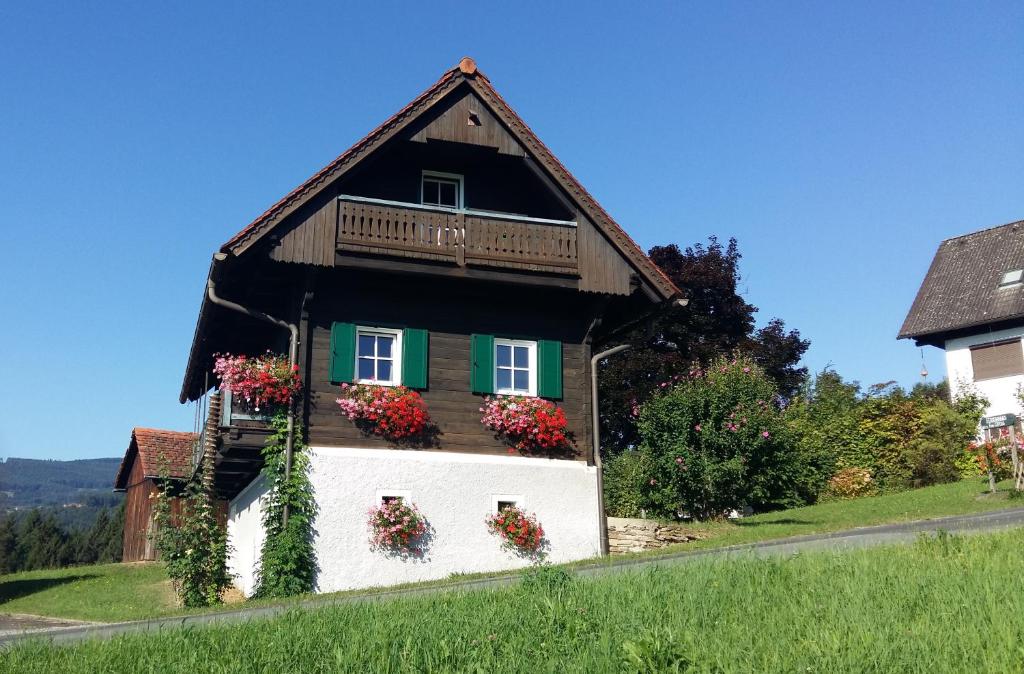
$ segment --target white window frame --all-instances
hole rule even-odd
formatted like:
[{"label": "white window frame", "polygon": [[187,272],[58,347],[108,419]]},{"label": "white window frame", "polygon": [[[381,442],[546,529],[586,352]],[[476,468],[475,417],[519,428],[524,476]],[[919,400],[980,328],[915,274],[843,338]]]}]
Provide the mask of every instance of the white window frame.
[{"label": "white window frame", "polygon": [[378,506],[383,505],[385,498],[399,498],[407,505],[411,505],[411,490],[395,489],[380,489],[376,491],[376,502]]},{"label": "white window frame", "polygon": [[495,514],[499,513],[498,506],[499,502],[512,502],[514,506],[522,510],[525,510],[525,497],[521,494],[493,494],[491,500],[491,512]]},{"label": "white window frame", "polygon": [[[362,384],[370,384],[388,386],[399,386],[402,380],[401,366],[402,362],[402,330],[398,329],[364,326],[357,326],[354,362],[356,382]],[[373,336],[387,335],[395,337],[395,342],[392,351],[392,377],[389,381],[365,379],[359,378],[359,339],[360,335]]]},{"label": "white window frame", "polygon": [[457,203],[453,210],[461,210],[465,208],[464,191],[464,176],[460,174],[424,170],[421,174],[419,197],[420,204],[438,208],[451,208],[446,206],[441,206],[434,204],[424,204],[423,181],[428,178],[434,178],[457,183]]},{"label": "white window frame", "polygon": [[[519,340],[500,338],[495,337],[494,342],[494,369],[493,373],[494,379],[495,393],[502,395],[518,395],[536,397],[537,393],[538,364],[537,359],[537,341]],[[524,391],[513,388],[499,388],[498,383],[498,361],[497,354],[499,346],[520,347],[528,347],[528,374],[529,383],[528,390]],[[518,368],[513,367],[512,381],[514,386],[514,370]],[[514,352],[513,354],[513,365],[514,363]]]}]

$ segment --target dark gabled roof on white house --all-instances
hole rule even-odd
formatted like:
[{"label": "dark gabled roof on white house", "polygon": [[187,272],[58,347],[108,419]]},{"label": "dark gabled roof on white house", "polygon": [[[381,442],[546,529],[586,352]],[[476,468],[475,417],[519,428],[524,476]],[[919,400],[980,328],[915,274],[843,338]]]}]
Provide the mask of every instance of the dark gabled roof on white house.
[{"label": "dark gabled roof on white house", "polygon": [[937,343],[948,333],[1024,318],[1024,283],[1002,283],[1005,273],[1024,269],[1024,220],[948,239],[941,243],[897,338],[912,338],[924,343]]}]

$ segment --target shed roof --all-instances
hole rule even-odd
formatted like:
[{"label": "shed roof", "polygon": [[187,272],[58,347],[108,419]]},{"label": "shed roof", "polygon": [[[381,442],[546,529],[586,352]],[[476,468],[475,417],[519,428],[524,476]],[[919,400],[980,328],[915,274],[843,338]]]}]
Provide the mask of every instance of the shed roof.
[{"label": "shed roof", "polygon": [[941,243],[898,336],[902,338],[912,338],[925,343],[938,343],[945,333],[1011,320],[1024,319],[1024,284],[1001,285],[1003,275],[1008,271],[1024,269],[1024,219],[945,240]]},{"label": "shed roof", "polygon": [[194,444],[198,436],[194,433],[136,427],[132,432],[131,440],[115,479],[115,489],[120,490],[127,488],[129,475],[135,460],[141,461],[144,477],[159,477],[164,470],[169,477],[180,479],[188,478],[192,472],[192,460]]}]

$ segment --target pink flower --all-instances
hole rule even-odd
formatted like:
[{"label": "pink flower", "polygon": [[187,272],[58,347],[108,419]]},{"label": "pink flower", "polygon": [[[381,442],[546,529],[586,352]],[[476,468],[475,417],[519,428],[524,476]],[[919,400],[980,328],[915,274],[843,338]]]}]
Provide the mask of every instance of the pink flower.
[{"label": "pink flower", "polygon": [[681,457],[676,457],[675,462],[680,465],[683,464],[683,458]]},{"label": "pink flower", "polygon": [[767,431],[763,431],[761,435],[762,435],[762,437],[766,439],[770,437],[770,433]]},{"label": "pink flower", "polygon": [[650,485],[653,486],[657,484],[657,482],[656,480],[652,478],[650,481]]},{"label": "pink flower", "polygon": [[695,425],[695,429],[697,432],[701,432],[702,431],[702,427],[699,423]]}]

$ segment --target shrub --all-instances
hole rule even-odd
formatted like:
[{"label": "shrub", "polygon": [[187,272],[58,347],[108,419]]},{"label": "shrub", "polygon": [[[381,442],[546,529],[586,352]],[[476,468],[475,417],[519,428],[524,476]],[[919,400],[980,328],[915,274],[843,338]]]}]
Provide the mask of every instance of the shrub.
[{"label": "shrub", "polygon": [[666,387],[641,408],[639,426],[642,441],[641,450],[650,456],[652,470],[645,489],[646,500],[655,514],[672,518],[684,512],[699,518],[720,516],[730,509],[746,504],[760,509],[800,504],[801,458],[792,441],[777,403],[774,385],[754,362],[743,356],[732,360],[720,359],[706,370],[695,370],[676,384]]},{"label": "shrub", "polygon": [[603,471],[604,504],[606,513],[615,517],[641,517],[648,506],[645,487],[652,474],[653,466],[649,452],[630,450],[610,458],[604,463]]},{"label": "shrub", "polygon": [[856,498],[869,495],[874,491],[874,484],[870,470],[858,467],[847,467],[839,470],[828,482],[827,495],[834,498],[843,499]]}]

